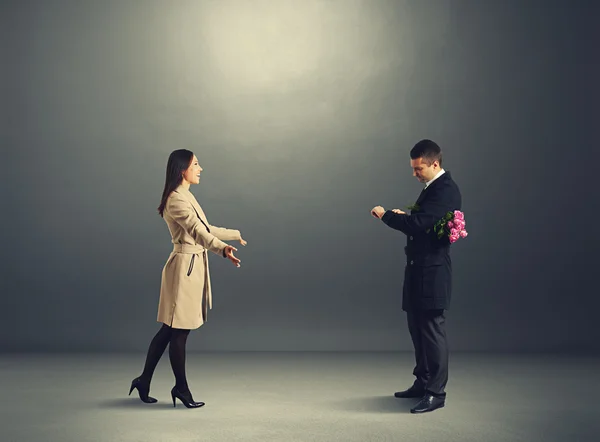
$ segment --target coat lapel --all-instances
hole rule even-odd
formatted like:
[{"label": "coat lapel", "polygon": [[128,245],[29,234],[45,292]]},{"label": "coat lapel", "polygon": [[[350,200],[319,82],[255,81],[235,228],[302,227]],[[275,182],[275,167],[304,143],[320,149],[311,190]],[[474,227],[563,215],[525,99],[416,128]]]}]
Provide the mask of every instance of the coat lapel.
[{"label": "coat lapel", "polygon": [[420,194],[415,204],[416,205],[418,206],[422,201],[424,198],[428,189],[423,189]]},{"label": "coat lapel", "polygon": [[204,225],[210,234],[210,229],[207,221],[205,221],[206,217],[203,211],[199,205],[197,201],[193,195],[189,190],[184,188],[183,186],[179,186],[176,191],[185,197],[191,204],[200,220]]},{"label": "coat lapel", "polygon": [[447,179],[451,178],[450,172],[449,171],[445,171],[440,177],[431,183],[428,187],[423,189],[416,202],[415,205],[419,205],[426,197],[439,182]]}]

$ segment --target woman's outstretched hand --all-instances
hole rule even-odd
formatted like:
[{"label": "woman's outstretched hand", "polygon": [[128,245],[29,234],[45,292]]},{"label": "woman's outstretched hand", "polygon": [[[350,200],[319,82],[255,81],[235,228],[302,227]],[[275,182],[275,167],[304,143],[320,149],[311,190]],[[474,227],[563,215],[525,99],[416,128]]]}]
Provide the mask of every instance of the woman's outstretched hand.
[{"label": "woman's outstretched hand", "polygon": [[246,242],[240,235],[240,239],[239,241],[242,246],[245,246],[247,244],[247,240]]},{"label": "woman's outstretched hand", "polygon": [[225,247],[225,255],[236,267],[240,267],[240,264],[241,260],[234,256],[233,252],[238,250],[234,247],[229,245]]}]

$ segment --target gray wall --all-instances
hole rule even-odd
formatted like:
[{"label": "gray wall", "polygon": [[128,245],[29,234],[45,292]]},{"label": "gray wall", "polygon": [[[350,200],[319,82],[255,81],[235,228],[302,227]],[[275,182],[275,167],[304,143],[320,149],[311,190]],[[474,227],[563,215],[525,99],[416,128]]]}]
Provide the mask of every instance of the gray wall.
[{"label": "gray wall", "polygon": [[408,152],[417,140],[431,137],[445,149],[445,165],[461,187],[470,236],[454,246],[454,298],[447,320],[451,349],[481,351],[600,350],[596,321],[600,300],[593,276],[599,262],[592,248],[600,242],[593,220],[600,212],[594,192],[597,153],[592,131],[592,97],[597,96],[597,56],[593,56],[593,2],[453,1],[133,1],[9,2],[3,3],[5,64],[2,76],[5,118],[2,132],[4,183],[1,349],[6,351],[55,350],[144,351],[158,326],[155,321],[161,270],[171,248],[168,230],[157,212],[168,154],[175,148],[193,149],[205,170],[201,184],[192,188],[212,224],[239,229],[250,244],[240,249],[241,269],[212,254],[210,260],[215,301],[207,324],[189,339],[189,350],[411,350],[411,345],[401,305],[405,237],[370,216],[372,206],[402,207],[415,201],[421,186],[411,175]]}]

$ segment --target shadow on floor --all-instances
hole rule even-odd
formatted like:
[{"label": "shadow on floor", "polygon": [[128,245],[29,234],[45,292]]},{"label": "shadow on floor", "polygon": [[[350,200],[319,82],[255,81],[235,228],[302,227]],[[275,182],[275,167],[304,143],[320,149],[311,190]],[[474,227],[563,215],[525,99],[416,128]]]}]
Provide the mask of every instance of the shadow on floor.
[{"label": "shadow on floor", "polygon": [[[109,408],[114,409],[118,408],[137,409],[141,408],[154,409],[174,409],[173,405],[171,401],[162,401],[160,400],[156,403],[151,404],[147,404],[141,401],[136,397],[132,397],[130,398],[123,398],[106,400],[99,402],[100,408]],[[185,408],[182,404],[178,403],[177,408],[181,407]]]},{"label": "shadow on floor", "polygon": [[333,406],[337,409],[344,411],[364,413],[364,412],[383,413],[410,413],[410,409],[417,404],[418,399],[399,399],[392,396],[375,396],[373,397],[362,397],[347,399],[340,401],[334,401]]}]

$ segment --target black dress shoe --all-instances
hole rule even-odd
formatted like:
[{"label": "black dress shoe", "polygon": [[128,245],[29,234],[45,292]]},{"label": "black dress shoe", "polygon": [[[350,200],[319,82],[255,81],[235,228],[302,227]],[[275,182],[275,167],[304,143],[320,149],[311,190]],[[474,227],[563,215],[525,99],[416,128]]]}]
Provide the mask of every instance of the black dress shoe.
[{"label": "black dress shoe", "polygon": [[417,387],[413,385],[408,389],[407,390],[394,393],[395,398],[420,398],[424,396],[425,392],[425,390]]},{"label": "black dress shoe", "polygon": [[203,406],[206,404],[203,402],[195,402],[190,391],[184,392],[179,391],[176,386],[171,389],[171,395],[173,402],[174,407],[176,407],[176,398],[180,400],[187,408],[198,408]]},{"label": "black dress shoe", "polygon": [[417,413],[421,413],[430,412],[445,406],[445,398],[439,398],[435,397],[430,394],[426,394],[417,405],[409,411],[414,414]]},{"label": "black dress shoe", "polygon": [[133,380],[130,387],[129,396],[135,388],[138,390],[139,397],[143,402],[148,403],[156,403],[157,399],[149,396],[149,383],[145,383],[138,377]]}]

